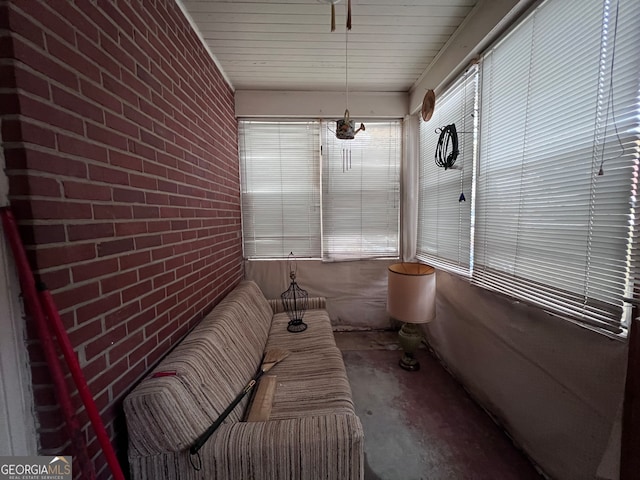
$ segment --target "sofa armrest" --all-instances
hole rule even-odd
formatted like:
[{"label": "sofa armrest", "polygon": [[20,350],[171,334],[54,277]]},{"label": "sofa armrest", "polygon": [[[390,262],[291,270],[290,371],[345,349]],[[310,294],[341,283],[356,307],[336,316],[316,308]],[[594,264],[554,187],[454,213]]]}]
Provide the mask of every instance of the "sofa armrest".
[{"label": "sofa armrest", "polygon": [[[331,480],[362,479],[364,474],[364,436],[362,426],[358,417],[354,415],[344,414],[300,418],[276,421],[226,424],[212,437],[215,462],[205,466],[209,469],[210,478],[226,478],[230,480],[244,478],[267,479],[302,479],[319,478]],[[203,464],[208,461],[203,457]]]},{"label": "sofa armrest", "polygon": [[[310,297],[308,300],[308,310],[317,309],[326,309],[326,297]],[[281,299],[269,299],[268,301],[272,309],[274,314],[281,313],[285,311],[283,307]]]}]

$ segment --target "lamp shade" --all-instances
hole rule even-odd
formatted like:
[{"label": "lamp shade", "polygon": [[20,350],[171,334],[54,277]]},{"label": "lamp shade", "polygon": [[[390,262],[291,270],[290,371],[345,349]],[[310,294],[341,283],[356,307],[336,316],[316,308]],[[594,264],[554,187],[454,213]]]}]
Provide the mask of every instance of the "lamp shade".
[{"label": "lamp shade", "polygon": [[388,286],[387,309],[390,316],[397,320],[407,323],[428,323],[435,318],[436,277],[434,268],[424,264],[407,262],[394,264],[388,267]]}]

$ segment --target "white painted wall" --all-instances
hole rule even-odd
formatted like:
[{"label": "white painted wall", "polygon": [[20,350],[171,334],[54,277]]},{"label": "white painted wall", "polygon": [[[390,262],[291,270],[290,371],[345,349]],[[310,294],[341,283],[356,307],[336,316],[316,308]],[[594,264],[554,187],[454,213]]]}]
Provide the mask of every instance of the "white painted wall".
[{"label": "white painted wall", "polygon": [[[2,228],[0,228],[0,299],[0,456],[23,455],[33,455],[37,452],[35,424],[28,357],[25,344],[25,326],[19,300],[19,283]],[[6,206],[8,202],[8,183],[5,172],[4,150],[0,136],[0,206]]]},{"label": "white painted wall", "polygon": [[468,280],[438,270],[437,277],[437,319],[427,326],[429,342],[445,363],[477,400],[503,424],[517,443],[553,478],[568,480],[595,479],[598,468],[605,453],[622,403],[626,370],[627,345],[576,325],[538,309],[471,285]]},{"label": "white painted wall", "polygon": [[[273,91],[238,90],[235,94],[235,113],[237,117],[264,117],[330,119],[343,118],[346,106],[346,94],[342,92]],[[393,119],[402,118],[408,113],[408,94],[403,92],[349,92],[349,109],[351,118],[359,122],[360,118],[365,119],[392,118]]]}]

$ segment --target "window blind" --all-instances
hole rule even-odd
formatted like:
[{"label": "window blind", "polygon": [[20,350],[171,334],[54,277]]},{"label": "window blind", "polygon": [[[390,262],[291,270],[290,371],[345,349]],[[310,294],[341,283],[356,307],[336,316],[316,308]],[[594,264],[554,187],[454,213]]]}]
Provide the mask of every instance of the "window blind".
[{"label": "window blind", "polygon": [[484,55],[482,62],[480,137],[480,158],[478,168],[473,283],[518,297],[612,335],[625,335],[630,305],[623,300],[633,287],[633,264],[637,265],[637,192],[639,128],[640,30],[640,3],[635,0],[548,0],[535,9],[522,23]]},{"label": "window blind", "polygon": [[[420,120],[420,149],[417,257],[431,265],[465,275],[469,275],[471,262],[471,224],[473,171],[475,158],[476,110],[478,71],[474,65],[459,78],[438,98],[432,117],[428,122]],[[458,135],[459,154],[453,169],[445,170],[435,164],[435,152],[439,137],[438,129],[451,124],[455,124]]]},{"label": "window blind", "polygon": [[286,258],[291,251],[299,258],[308,257],[320,258],[321,253],[320,166],[319,162],[320,134],[318,122],[269,122],[244,120],[239,122],[239,151],[241,163],[241,185],[244,256],[251,258]]},{"label": "window blind", "polygon": [[385,257],[395,257],[399,256],[400,168],[402,133],[400,121],[370,122],[366,122],[366,130],[359,132],[353,140],[338,140],[335,135],[335,122],[323,122],[323,148],[322,152],[323,174],[322,183],[323,227],[323,259],[329,261]]}]

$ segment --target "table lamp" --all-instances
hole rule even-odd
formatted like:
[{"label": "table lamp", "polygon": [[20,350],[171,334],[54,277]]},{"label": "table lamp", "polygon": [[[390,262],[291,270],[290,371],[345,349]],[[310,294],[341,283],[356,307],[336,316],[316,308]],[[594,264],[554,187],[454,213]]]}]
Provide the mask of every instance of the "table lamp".
[{"label": "table lamp", "polygon": [[435,301],[436,289],[435,268],[424,264],[403,262],[394,264],[388,267],[388,284],[387,311],[391,317],[404,323],[399,333],[399,340],[404,353],[399,365],[404,369],[414,371],[419,369],[419,363],[415,358],[415,352],[418,348],[422,340],[422,332],[419,324],[427,323],[435,319]]}]

